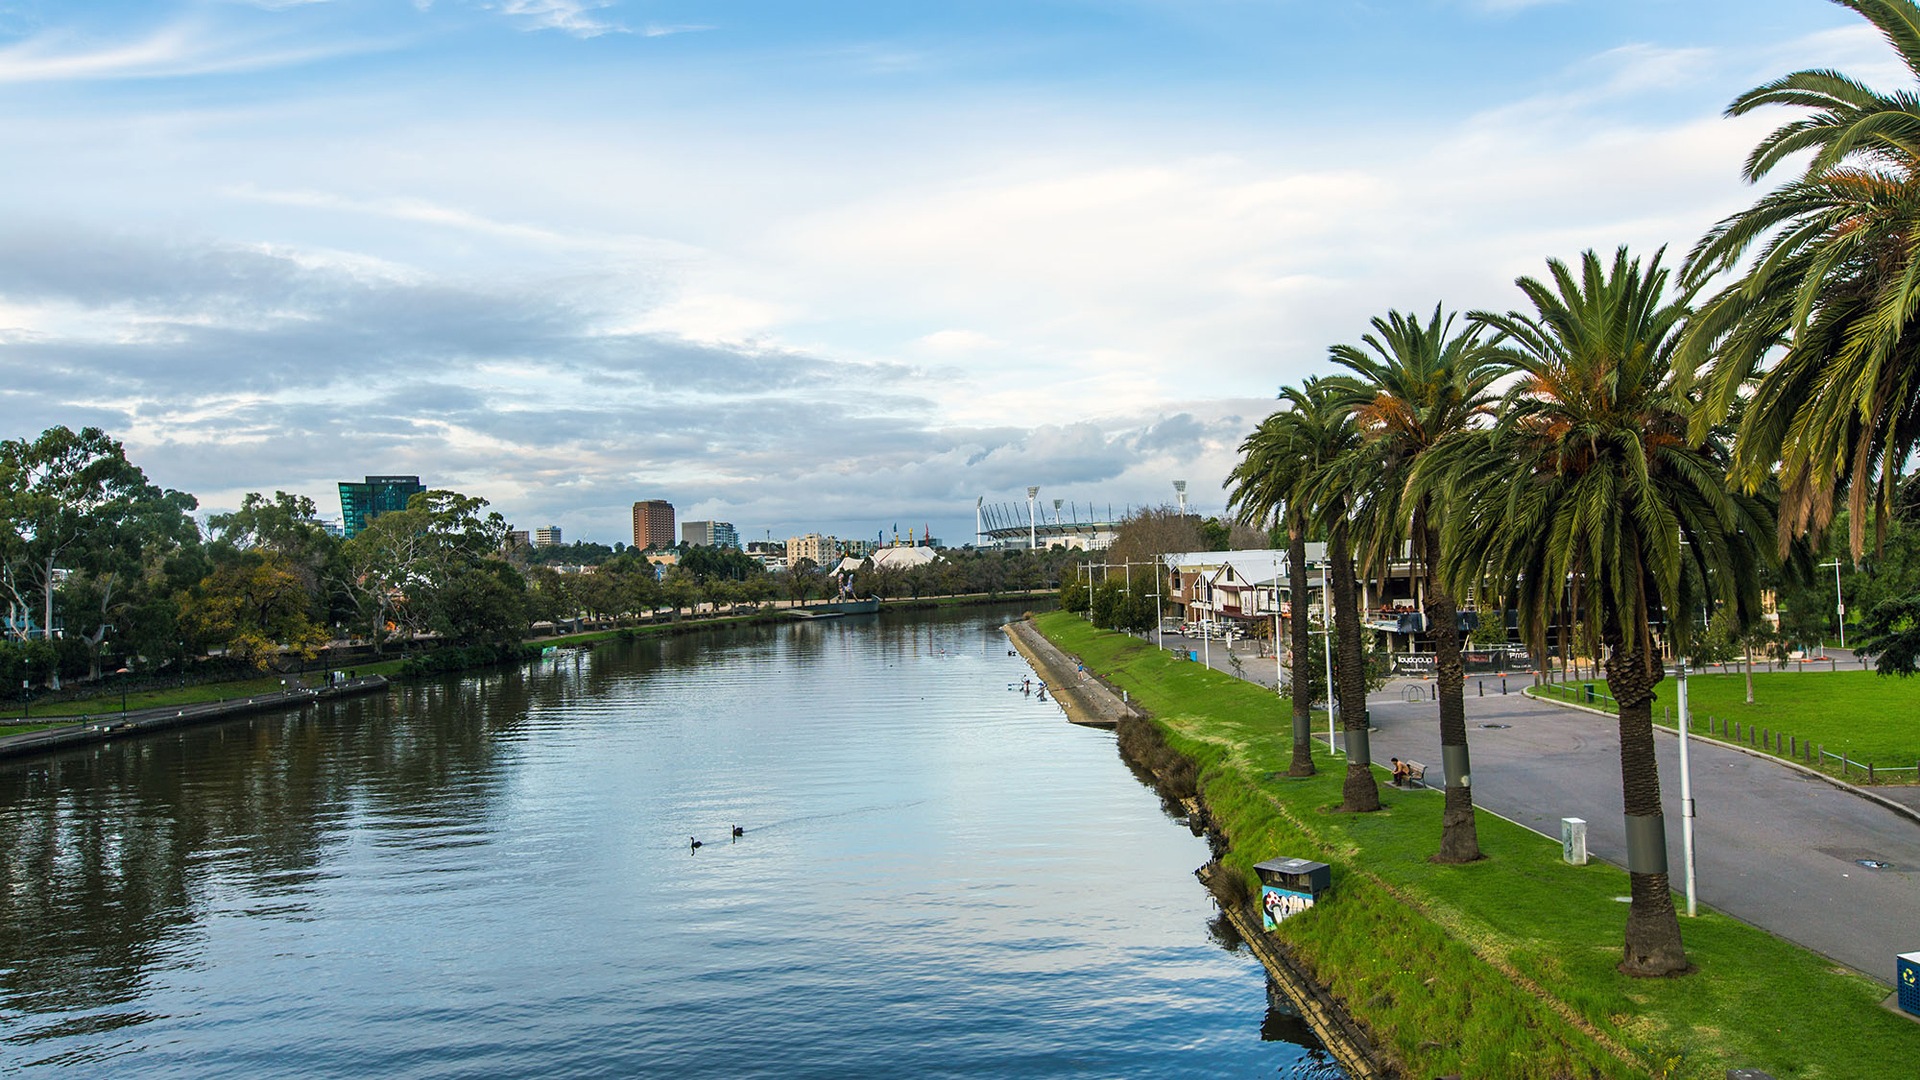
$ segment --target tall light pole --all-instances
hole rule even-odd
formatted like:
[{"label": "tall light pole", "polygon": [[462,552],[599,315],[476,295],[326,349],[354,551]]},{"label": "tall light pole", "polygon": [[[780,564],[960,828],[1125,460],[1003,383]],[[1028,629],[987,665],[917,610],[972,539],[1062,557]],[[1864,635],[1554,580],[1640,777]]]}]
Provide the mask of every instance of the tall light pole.
[{"label": "tall light pole", "polygon": [[1030,550],[1037,550],[1037,530],[1035,512],[1035,502],[1039,488],[1038,486],[1027,486],[1027,492],[1029,503],[1030,538]]},{"label": "tall light pole", "polygon": [[1210,626],[1212,621],[1213,609],[1211,602],[1211,585],[1203,576],[1199,583],[1204,591],[1206,609],[1201,624],[1203,632],[1203,666],[1210,668]]},{"label": "tall light pole", "polygon": [[1839,646],[1844,649],[1846,645],[1844,622],[1845,608],[1841,588],[1840,568],[1842,563],[1837,559],[1830,563],[1820,564],[1822,568],[1831,566],[1835,572],[1836,605],[1837,619],[1839,627]]},{"label": "tall light pole", "polygon": [[1187,480],[1174,480],[1173,485],[1177,495],[1181,517],[1185,517],[1187,512]]},{"label": "tall light pole", "polygon": [[1329,729],[1329,753],[1338,752],[1334,744],[1336,711],[1338,707],[1333,681],[1332,654],[1333,611],[1331,603],[1328,565],[1324,560],[1321,567],[1322,573],[1324,641],[1325,685],[1328,707]]},{"label": "tall light pole", "polygon": [[1688,678],[1685,662],[1681,660],[1678,665],[1678,710],[1679,756],[1684,869],[1688,917],[1696,917],[1696,888],[1693,821],[1695,814],[1690,782]]},{"label": "tall light pole", "polygon": [[984,496],[979,496],[976,500],[976,521],[975,546],[977,550],[984,546],[983,539],[984,535],[982,525],[982,519]]}]

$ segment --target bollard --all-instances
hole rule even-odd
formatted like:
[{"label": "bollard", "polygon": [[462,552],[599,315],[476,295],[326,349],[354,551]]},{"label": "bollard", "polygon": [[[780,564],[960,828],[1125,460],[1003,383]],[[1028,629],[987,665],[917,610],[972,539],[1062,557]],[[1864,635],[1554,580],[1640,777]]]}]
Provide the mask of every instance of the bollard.
[{"label": "bollard", "polygon": [[1578,866],[1586,865],[1588,861],[1587,838],[1587,821],[1577,818],[1562,818],[1563,860],[1569,864]]},{"label": "bollard", "polygon": [[1798,748],[1797,737],[1789,736],[1789,756],[1798,757]]},{"label": "bollard", "polygon": [[1734,735],[1734,740],[1738,742],[1741,737],[1740,732],[1740,722],[1736,720],[1733,721]]},{"label": "bollard", "polygon": [[1437,701],[1437,683],[1430,687],[1430,700]]},{"label": "bollard", "polygon": [[1507,682],[1505,677],[1501,677],[1501,693],[1503,696],[1507,694]]},{"label": "bollard", "polygon": [[1867,765],[1867,783],[1872,784],[1875,780],[1875,767],[1870,761]]},{"label": "bollard", "polygon": [[1478,680],[1476,684],[1478,692],[1477,696],[1484,697],[1484,680]]}]

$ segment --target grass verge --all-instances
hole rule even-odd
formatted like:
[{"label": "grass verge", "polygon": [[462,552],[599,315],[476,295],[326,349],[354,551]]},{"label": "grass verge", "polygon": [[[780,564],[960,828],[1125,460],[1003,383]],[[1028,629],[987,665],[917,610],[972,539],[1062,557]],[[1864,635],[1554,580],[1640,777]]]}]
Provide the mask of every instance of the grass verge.
[{"label": "grass verge", "polygon": [[1234,845],[1226,865],[1252,882],[1251,864],[1278,855],[1316,858],[1334,866],[1334,892],[1323,904],[1283,925],[1281,936],[1412,1076],[1716,1078],[1732,1067],[1763,1068],[1778,1078],[1878,1078],[1920,1056],[1920,1027],[1879,1007],[1888,988],[1756,928],[1711,911],[1682,925],[1697,974],[1672,980],[1636,980],[1617,973],[1626,913],[1627,874],[1608,865],[1566,866],[1556,843],[1487,813],[1477,819],[1485,861],[1468,866],[1440,867],[1425,861],[1437,846],[1442,801],[1437,793],[1382,791],[1384,811],[1368,815],[1337,814],[1344,762],[1316,753],[1320,774],[1302,781],[1285,778],[1291,730],[1287,703],[1270,692],[1178,659],[1134,638],[1096,630],[1072,615],[1053,613],[1036,618],[1041,631],[1152,711],[1171,745],[1194,761],[1210,812]]},{"label": "grass verge", "polygon": [[[1738,673],[1690,675],[1688,682],[1692,731],[1707,735],[1711,718],[1716,738],[1734,739],[1718,732],[1722,724],[1739,722],[1740,744],[1812,766],[1803,753],[1796,757],[1791,749],[1811,743],[1856,762],[1876,765],[1876,781],[1906,784],[1920,782],[1920,680],[1884,677],[1872,671],[1755,672],[1753,704],[1746,704],[1745,675]],[[1587,702],[1581,682],[1536,688],[1536,695],[1614,711],[1604,699]],[[1677,700],[1677,685],[1671,677],[1658,685],[1654,720],[1672,729]],[[1828,759],[1818,768],[1852,782],[1865,783],[1866,777],[1858,767],[1843,768],[1837,760]],[[1773,736],[1789,736],[1785,753],[1773,750]],[[1590,680],[1599,693],[1607,690],[1605,680]],[[1765,733],[1761,738],[1748,734],[1754,730]]]}]

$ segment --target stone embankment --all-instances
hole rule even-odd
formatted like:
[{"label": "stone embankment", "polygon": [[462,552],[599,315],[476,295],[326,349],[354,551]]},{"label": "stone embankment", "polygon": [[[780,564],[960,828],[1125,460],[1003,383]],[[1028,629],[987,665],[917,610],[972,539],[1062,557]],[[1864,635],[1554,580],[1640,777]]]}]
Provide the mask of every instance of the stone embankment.
[{"label": "stone embankment", "polygon": [[[1142,710],[1039,633],[1030,621],[1022,620],[1004,627],[1015,646],[1041,676],[1073,723],[1116,729],[1131,725],[1121,732],[1122,751],[1132,748],[1132,763],[1153,776],[1163,795],[1185,808],[1195,820],[1206,822],[1207,810],[1195,787],[1190,764],[1166,747]],[[1313,980],[1289,955],[1285,945],[1259,927],[1259,917],[1251,906],[1223,897],[1217,860],[1197,872],[1253,955],[1259,959],[1273,983],[1281,988],[1352,1080],[1384,1080],[1396,1074],[1376,1051],[1363,1029],[1328,990]],[[1217,852],[1226,844],[1218,833],[1210,833]],[[1141,753],[1140,742],[1151,743],[1162,751]],[[1186,775],[1168,775],[1184,763]]]},{"label": "stone embankment", "polygon": [[1061,705],[1069,721],[1077,724],[1112,729],[1124,718],[1143,716],[1126,700],[1124,693],[1114,689],[1071,657],[1062,652],[1035,629],[1030,621],[1020,620],[1003,627],[1015,647],[1045,682],[1045,687]]},{"label": "stone embankment", "polygon": [[301,688],[216,701],[111,713],[101,717],[83,717],[71,724],[0,738],[0,758],[44,753],[69,747],[255,712],[301,706],[318,700],[382,691],[389,685],[386,677],[374,675],[344,681],[322,688]]}]

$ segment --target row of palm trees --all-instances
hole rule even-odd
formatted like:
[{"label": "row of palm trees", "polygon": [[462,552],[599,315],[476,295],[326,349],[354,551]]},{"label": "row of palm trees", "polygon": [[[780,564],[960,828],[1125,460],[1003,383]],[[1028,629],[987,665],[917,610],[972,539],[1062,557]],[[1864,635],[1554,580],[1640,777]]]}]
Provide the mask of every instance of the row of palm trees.
[{"label": "row of palm trees", "polygon": [[[1331,348],[1342,375],[1310,378],[1281,392],[1283,406],[1247,438],[1229,483],[1232,508],[1246,521],[1286,528],[1293,596],[1306,596],[1304,542],[1311,531],[1326,536],[1337,628],[1337,700],[1349,753],[1342,808],[1362,813],[1380,806],[1367,748],[1355,574],[1383,568],[1405,543],[1423,580],[1426,623],[1434,639],[1446,800],[1437,862],[1478,859],[1465,720],[1458,601],[1517,612],[1526,640],[1544,644],[1548,626],[1569,612],[1580,644],[1602,658],[1618,711],[1631,895],[1621,970],[1634,975],[1668,975],[1688,968],[1670,888],[1651,708],[1663,672],[1662,644],[1684,657],[1694,611],[1726,612],[1741,626],[1758,619],[1761,572],[1804,560],[1806,538],[1823,534],[1844,505],[1855,559],[1866,549],[1868,524],[1887,520],[1901,471],[1920,441],[1920,8],[1911,0],[1833,0],[1867,18],[1900,57],[1917,85],[1884,95],[1835,71],[1802,70],[1740,95],[1728,115],[1780,104],[1798,112],[1754,149],[1744,173],[1755,184],[1791,160],[1802,172],[1708,232],[1674,275],[1662,258],[1587,252],[1573,265],[1550,259],[1546,277],[1518,279],[1526,310],[1376,317],[1359,344]],[[1294,775],[1312,772],[1305,700],[1294,701]],[[1305,619],[1293,619],[1295,665],[1306,661]]]}]

